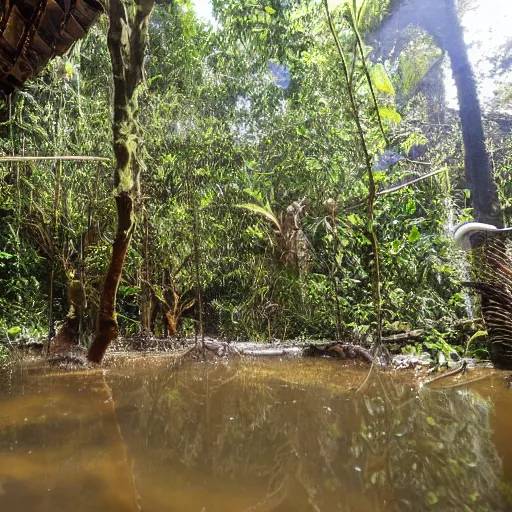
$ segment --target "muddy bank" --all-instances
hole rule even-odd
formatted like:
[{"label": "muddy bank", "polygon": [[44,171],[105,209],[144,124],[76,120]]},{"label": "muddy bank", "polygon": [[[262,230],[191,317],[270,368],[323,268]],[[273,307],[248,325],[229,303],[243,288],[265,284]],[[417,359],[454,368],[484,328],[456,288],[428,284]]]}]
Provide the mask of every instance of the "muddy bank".
[{"label": "muddy bank", "polygon": [[[384,350],[374,355],[369,347],[354,343],[347,343],[334,341],[324,342],[308,340],[267,343],[242,341],[231,341],[210,337],[204,338],[204,350],[200,341],[191,338],[119,337],[110,347],[104,364],[108,366],[120,356],[149,356],[167,355],[177,358],[184,358],[198,360],[219,358],[223,359],[246,358],[320,358],[357,361],[366,366],[374,365],[393,370],[414,370],[427,376],[432,373],[437,374],[439,370],[447,372],[462,365],[463,361],[468,370],[476,368],[493,368],[489,361],[481,361],[471,358],[462,358],[454,351],[447,355],[432,352],[389,353],[386,345]],[[71,369],[91,366],[87,361],[85,348],[77,347],[73,353],[53,355],[46,359],[44,354],[44,343],[34,340],[29,343],[19,345],[12,350],[12,359],[45,359],[55,366]]]}]

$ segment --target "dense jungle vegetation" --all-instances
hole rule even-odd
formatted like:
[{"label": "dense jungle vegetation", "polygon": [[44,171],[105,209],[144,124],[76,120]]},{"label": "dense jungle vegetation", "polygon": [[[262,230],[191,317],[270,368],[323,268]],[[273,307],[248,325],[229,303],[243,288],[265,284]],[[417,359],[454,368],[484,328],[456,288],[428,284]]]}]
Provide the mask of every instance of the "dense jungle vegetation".
[{"label": "dense jungle vegetation", "polygon": [[[347,339],[369,341],[389,332],[424,329],[426,342],[442,350],[448,342],[465,346],[473,332],[478,335],[470,348],[485,357],[478,325],[461,337],[457,326],[479,318],[478,305],[461,284],[469,274],[468,258],[453,247],[453,226],[490,211],[475,198],[467,179],[470,153],[460,112],[447,104],[444,78],[455,61],[454,41],[463,45],[460,22],[444,27],[443,37],[410,19],[405,2],[382,0],[344,2],[213,0],[215,26],[198,17],[190,0],[157,2],[151,14],[137,112],[139,126],[137,164],[140,168],[140,195],[136,199],[136,223],[118,291],[117,310],[120,333],[125,336],[187,336],[196,333],[252,340]],[[19,341],[54,337],[72,305],[78,312],[80,342],[87,345],[94,336],[101,293],[117,225],[114,202],[112,126],[114,81],[107,42],[108,16],[104,16],[66,57],[55,59],[37,78],[4,100],[0,112],[0,318],[0,357]],[[497,190],[491,210],[499,201],[505,224],[512,214],[510,87],[504,85],[482,114],[487,152]],[[496,76],[507,71],[510,40],[490,63]],[[461,16],[472,3],[437,0],[428,9],[449,5]],[[470,101],[456,77],[460,106]],[[67,157],[42,160],[34,156]]]}]

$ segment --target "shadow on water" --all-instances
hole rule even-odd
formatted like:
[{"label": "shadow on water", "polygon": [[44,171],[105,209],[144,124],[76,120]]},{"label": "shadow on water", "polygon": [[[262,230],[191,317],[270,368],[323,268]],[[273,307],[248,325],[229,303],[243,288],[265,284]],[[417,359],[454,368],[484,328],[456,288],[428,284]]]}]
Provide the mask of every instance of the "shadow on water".
[{"label": "shadow on water", "polygon": [[196,512],[265,512],[340,511],[351,512],[402,511],[511,511],[507,498],[512,480],[512,452],[507,443],[512,421],[511,396],[500,375],[473,384],[471,389],[417,389],[408,374],[374,375],[362,394],[355,392],[366,376],[367,367],[322,360],[249,361],[227,364],[187,364],[176,367],[168,358],[118,359],[107,372],[52,373],[48,368],[14,368],[0,378],[0,510],[10,512],[103,510],[107,511]]}]

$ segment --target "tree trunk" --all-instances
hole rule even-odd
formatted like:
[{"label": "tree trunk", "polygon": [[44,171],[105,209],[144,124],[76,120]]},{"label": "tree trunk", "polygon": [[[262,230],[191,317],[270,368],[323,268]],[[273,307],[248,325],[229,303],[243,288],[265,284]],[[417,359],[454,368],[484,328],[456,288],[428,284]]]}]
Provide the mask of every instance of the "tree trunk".
[{"label": "tree trunk", "polygon": [[142,241],[141,253],[145,264],[144,268],[140,270],[143,277],[139,279],[141,292],[140,295],[140,326],[141,334],[145,336],[149,336],[152,334],[151,325],[152,312],[154,308],[152,297],[152,292],[150,287],[151,277],[149,241],[149,228],[147,214],[146,212],[143,219],[143,229],[144,233]]},{"label": "tree trunk", "polygon": [[486,150],[484,133],[476,83],[469,60],[462,27],[456,9],[455,0],[399,0],[394,2],[397,7],[378,31],[373,34],[371,43],[380,46],[381,57],[385,58],[392,52],[401,33],[410,25],[414,25],[428,32],[435,40],[437,45],[449,55],[454,79],[456,84],[459,104],[459,114],[464,145],[466,177],[471,194],[475,220],[503,227],[503,218],[496,188],[493,178],[492,166]]},{"label": "tree trunk", "polygon": [[[503,227],[503,217],[500,208],[499,198],[493,178],[492,166],[486,149],[482,118],[475,79],[469,60],[462,27],[456,9],[455,0],[413,0],[408,2],[403,2],[385,23],[386,33],[393,33],[395,38],[410,24],[416,25],[431,34],[439,47],[449,55],[454,79],[456,84],[459,106],[459,114],[465,154],[465,171],[474,210],[474,218],[481,222],[493,224],[499,227]],[[393,38],[388,37],[384,44],[390,49]]]},{"label": "tree trunk", "polygon": [[149,17],[155,0],[110,0],[109,10],[110,24],[108,36],[108,45],[111,58],[114,86],[113,142],[116,164],[114,175],[115,195],[118,219],[116,236],[113,245],[111,258],[100,300],[97,334],[89,349],[88,360],[100,364],[108,347],[117,336],[118,328],[116,317],[116,297],[126,255],[136,224],[138,204],[140,196],[140,157],[139,128],[137,120],[138,108],[138,90],[143,78],[143,64]]},{"label": "tree trunk", "polygon": [[101,363],[105,353],[111,342],[117,338],[118,330],[116,315],[116,297],[126,255],[136,223],[134,209],[134,198],[128,193],[124,193],[115,197],[117,210],[118,222],[116,237],[113,244],[111,259],[105,280],[103,290],[100,299],[97,333],[89,349],[88,358],[91,362]]},{"label": "tree trunk", "polygon": [[70,353],[77,349],[79,343],[80,321],[80,316],[83,308],[86,302],[84,289],[80,279],[76,279],[74,274],[69,277],[67,285],[67,293],[69,306],[68,312],[61,326],[57,335],[53,339],[49,348],[49,353],[53,355],[61,353]]},{"label": "tree trunk", "polygon": [[[437,0],[440,10],[436,17],[432,15],[426,18],[425,27],[448,54],[450,58],[453,76],[456,84],[459,106],[459,113],[465,153],[465,170],[473,208],[473,217],[478,221],[503,227],[503,215],[496,186],[494,182],[492,165],[486,149],[482,118],[475,78],[469,60],[462,27],[457,14],[454,0]],[[510,263],[504,241],[496,241],[495,245],[484,245],[483,249],[473,261],[474,271],[481,264],[487,267],[483,274],[484,284],[477,284],[476,289],[481,295],[484,318],[489,335],[491,359],[496,366],[511,367],[510,346],[510,295],[502,293],[507,290],[503,285],[503,273],[498,279],[499,287],[487,286],[484,281],[491,280],[496,272],[494,265],[485,264],[490,261],[496,261],[495,257],[501,257],[508,267]]]},{"label": "tree trunk", "polygon": [[503,218],[496,186],[493,179],[492,166],[486,149],[481,110],[479,102],[476,83],[469,59],[463,35],[463,30],[457,15],[454,0],[444,0],[446,10],[444,16],[446,29],[435,35],[450,57],[452,72],[456,84],[459,106],[459,113],[465,152],[465,170],[474,210],[474,218],[479,221],[503,227]]}]

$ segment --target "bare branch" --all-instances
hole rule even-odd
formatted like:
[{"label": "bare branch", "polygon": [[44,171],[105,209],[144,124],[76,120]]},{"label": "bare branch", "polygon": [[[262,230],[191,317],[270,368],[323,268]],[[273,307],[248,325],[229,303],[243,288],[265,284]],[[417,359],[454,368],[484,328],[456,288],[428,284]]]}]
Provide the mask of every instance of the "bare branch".
[{"label": "bare branch", "polygon": [[428,178],[436,175],[446,171],[446,169],[439,169],[429,173],[412,180],[408,181],[408,182],[393,186],[383,190],[377,192],[376,195],[381,196],[390,193],[395,192],[416,183]]}]

